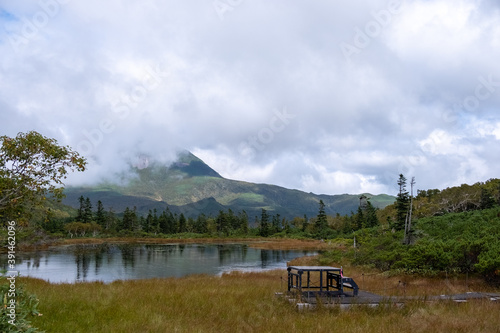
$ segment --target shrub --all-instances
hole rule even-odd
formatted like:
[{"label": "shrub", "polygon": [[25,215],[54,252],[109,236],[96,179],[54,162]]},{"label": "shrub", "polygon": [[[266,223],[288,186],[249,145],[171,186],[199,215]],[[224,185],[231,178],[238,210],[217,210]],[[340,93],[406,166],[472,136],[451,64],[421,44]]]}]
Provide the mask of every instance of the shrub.
[{"label": "shrub", "polygon": [[12,293],[9,283],[6,276],[0,276],[0,293],[2,304],[1,302],[0,317],[0,332],[4,332],[8,333],[13,332],[31,332],[29,333],[41,332],[36,328],[32,327],[29,320],[30,317],[40,315],[37,308],[39,302],[35,295],[29,293],[24,290],[24,286],[20,285],[16,285],[15,291],[15,312],[16,314],[14,322],[10,321],[13,319],[9,315],[11,310],[9,308],[11,299],[14,299],[11,295]]}]

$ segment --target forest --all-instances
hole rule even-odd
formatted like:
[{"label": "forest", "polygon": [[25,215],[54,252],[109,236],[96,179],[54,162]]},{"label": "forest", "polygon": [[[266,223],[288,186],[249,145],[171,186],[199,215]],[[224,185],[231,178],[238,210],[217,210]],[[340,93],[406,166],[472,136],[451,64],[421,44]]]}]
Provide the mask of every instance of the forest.
[{"label": "forest", "polygon": [[[145,215],[138,214],[136,207],[127,207],[123,212],[117,213],[98,202],[94,203],[87,197],[80,196],[78,210],[68,207],[53,199],[60,199],[64,194],[62,184],[68,170],[85,171],[86,160],[68,147],[60,147],[55,140],[47,138],[36,132],[21,133],[15,138],[2,137],[0,160],[0,222],[4,227],[12,219],[16,220],[16,239],[19,245],[37,246],[49,244],[63,238],[90,237],[150,237],[173,238],[242,237],[283,237],[301,239],[320,239],[337,246],[335,250],[323,255],[326,261],[341,257],[355,264],[372,266],[378,269],[409,273],[428,274],[452,273],[479,274],[492,283],[500,283],[500,179],[492,179],[470,185],[466,184],[444,189],[415,190],[415,177],[408,181],[402,173],[396,181],[399,190],[394,203],[382,209],[375,208],[365,194],[360,196],[358,209],[349,214],[330,216],[325,213],[325,203],[319,199],[316,216],[297,216],[290,220],[263,208],[259,216],[250,216],[244,211],[221,210],[215,215],[200,214],[195,218],[173,213],[167,209],[163,211],[151,210]],[[6,228],[2,228],[2,246],[7,245]]]},{"label": "forest", "polygon": [[409,191],[406,178],[401,174],[398,180],[399,192],[394,203],[383,209],[374,208],[367,196],[361,196],[358,210],[347,215],[329,216],[325,214],[323,201],[318,202],[318,215],[312,217],[302,216],[289,220],[263,209],[260,216],[249,217],[246,212],[221,211],[215,216],[200,215],[196,218],[187,218],[182,214],[174,214],[167,209],[161,212],[154,210],[143,216],[138,216],[135,208],[127,208],[120,215],[104,208],[102,202],[97,201],[95,210],[89,198],[79,197],[80,206],[72,216],[58,217],[57,209],[48,212],[44,218],[38,219],[37,227],[54,236],[74,238],[79,237],[177,237],[190,238],[213,237],[280,237],[304,239],[313,238],[346,245],[344,251],[337,250],[324,254],[326,260],[334,258],[351,261],[355,264],[371,266],[381,270],[426,275],[434,275],[442,273],[479,274],[492,283],[499,283],[500,253],[500,179],[493,179],[471,185],[466,184],[441,190],[436,189]]}]

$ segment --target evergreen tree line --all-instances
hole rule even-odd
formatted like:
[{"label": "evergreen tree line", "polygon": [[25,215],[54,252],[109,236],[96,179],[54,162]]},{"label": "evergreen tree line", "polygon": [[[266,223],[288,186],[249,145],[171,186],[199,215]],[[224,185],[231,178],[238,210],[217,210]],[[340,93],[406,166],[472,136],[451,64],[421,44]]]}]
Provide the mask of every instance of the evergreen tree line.
[{"label": "evergreen tree line", "polygon": [[284,235],[299,234],[305,237],[313,237],[318,239],[335,237],[340,234],[347,234],[363,228],[370,228],[379,225],[377,210],[366,197],[360,198],[360,205],[356,213],[349,215],[332,217],[325,214],[325,205],[321,199],[319,205],[318,215],[310,219],[306,216],[289,220],[279,214],[270,215],[266,209],[262,209],[260,216],[255,216],[253,227],[250,227],[248,214],[244,210],[238,213],[233,212],[230,208],[226,211],[220,211],[216,217],[200,214],[196,218],[186,217],[183,213],[175,214],[167,208],[163,211],[151,210],[144,216],[139,216],[136,209],[127,207],[123,213],[122,217],[118,217],[112,210],[106,211],[101,201],[97,201],[96,210],[89,199],[82,196],[79,199],[79,206],[76,217],[63,221],[49,218],[42,226],[49,232],[66,232],[70,237],[78,236],[95,235],[99,233],[142,232],[155,235],[160,234],[194,233],[224,236],[235,235],[251,235],[267,237],[279,234]]}]

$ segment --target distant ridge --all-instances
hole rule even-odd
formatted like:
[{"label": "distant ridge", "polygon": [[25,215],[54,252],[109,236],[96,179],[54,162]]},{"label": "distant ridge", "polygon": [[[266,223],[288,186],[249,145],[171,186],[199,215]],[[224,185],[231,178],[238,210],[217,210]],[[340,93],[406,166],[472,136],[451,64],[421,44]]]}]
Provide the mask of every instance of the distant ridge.
[{"label": "distant ridge", "polygon": [[[90,187],[69,187],[65,190],[66,196],[63,202],[68,205],[77,208],[79,196],[89,197],[95,204],[99,199],[106,208],[111,208],[118,213],[124,211],[126,207],[136,207],[139,214],[145,214],[150,210],[156,209],[161,212],[168,207],[174,213],[182,213],[188,217],[195,217],[202,213],[210,216],[216,215],[218,211],[230,209],[235,212],[246,211],[250,218],[260,215],[262,209],[266,209],[271,214],[278,214],[289,219],[306,215],[310,217],[317,215],[319,202],[323,200],[327,214],[334,215],[338,213],[342,215],[357,211],[360,195],[343,194],[339,195],[318,195],[297,190],[293,190],[274,185],[260,184],[227,179],[223,177],[200,159],[188,151],[182,151],[174,163],[167,165],[154,161],[139,166],[131,166],[130,171],[134,176],[129,178],[123,185],[104,182],[96,186]],[[394,202],[395,197],[387,195],[374,195],[365,193],[375,207],[382,208]]]}]

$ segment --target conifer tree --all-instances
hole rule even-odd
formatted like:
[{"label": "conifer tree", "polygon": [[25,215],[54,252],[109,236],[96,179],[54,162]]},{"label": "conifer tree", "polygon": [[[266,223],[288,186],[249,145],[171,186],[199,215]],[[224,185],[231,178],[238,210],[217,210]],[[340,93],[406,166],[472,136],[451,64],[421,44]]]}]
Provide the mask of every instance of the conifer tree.
[{"label": "conifer tree", "polygon": [[122,229],[132,231],[136,228],[138,220],[136,213],[136,207],[132,210],[127,207],[126,207],[122,221]]},{"label": "conifer tree", "polygon": [[159,225],[159,232],[166,234],[169,233],[168,228],[168,219],[166,210],[165,209],[160,215],[158,219]]},{"label": "conifer tree", "polygon": [[379,221],[377,215],[377,208],[374,207],[368,199],[366,206],[365,213],[365,227],[370,228],[374,227],[379,225]]},{"label": "conifer tree", "polygon": [[327,216],[325,210],[325,206],[324,202],[320,199],[319,206],[319,211],[316,219],[315,226],[315,230],[316,234],[318,237],[322,237],[326,236],[327,228],[328,230],[328,225]]},{"label": "conifer tree", "polygon": [[106,215],[103,204],[102,203],[100,200],[98,200],[97,205],[97,209],[95,217],[96,223],[103,227],[105,226],[106,220]]},{"label": "conifer tree", "polygon": [[304,233],[307,229],[309,224],[308,221],[307,215],[305,213],[303,222],[302,226],[302,230]]},{"label": "conifer tree", "polygon": [[142,222],[142,227],[145,232],[150,232],[152,231],[153,223],[153,214],[151,210],[149,210],[147,215],[145,219]]},{"label": "conifer tree", "polygon": [[201,213],[203,214],[198,215],[198,216],[195,222],[194,228],[194,232],[202,234],[208,232],[208,220],[205,214]]},{"label": "conifer tree", "polygon": [[260,228],[259,232],[260,236],[264,237],[268,237],[270,235],[269,220],[269,215],[268,215],[266,210],[264,209],[262,209],[260,224]]},{"label": "conifer tree", "polygon": [[88,223],[92,222],[93,218],[92,205],[89,197],[88,196],[85,200],[84,204],[83,213],[82,222],[87,223]]},{"label": "conifer tree", "polygon": [[399,178],[397,183],[399,187],[399,192],[396,199],[396,221],[393,227],[397,230],[404,230],[409,206],[409,193],[406,189],[406,179],[403,174],[400,174]]},{"label": "conifer tree", "polygon": [[84,209],[85,199],[82,194],[78,199],[79,203],[79,207],[77,211],[76,221],[81,222],[83,221],[84,213]]},{"label": "conifer tree", "polygon": [[366,220],[363,211],[363,209],[359,205],[357,212],[357,213],[354,218],[355,228],[355,230],[359,230],[363,228],[366,224]]},{"label": "conifer tree", "polygon": [[179,217],[179,225],[178,232],[181,233],[187,232],[187,221],[183,213],[181,213],[181,215]]},{"label": "conifer tree", "polygon": [[249,230],[249,225],[248,216],[245,210],[243,210],[239,215],[240,226],[240,230],[244,235],[248,234]]},{"label": "conifer tree", "polygon": [[280,214],[277,214],[273,216],[272,223],[272,233],[277,233],[281,231],[282,227],[281,225]]}]

